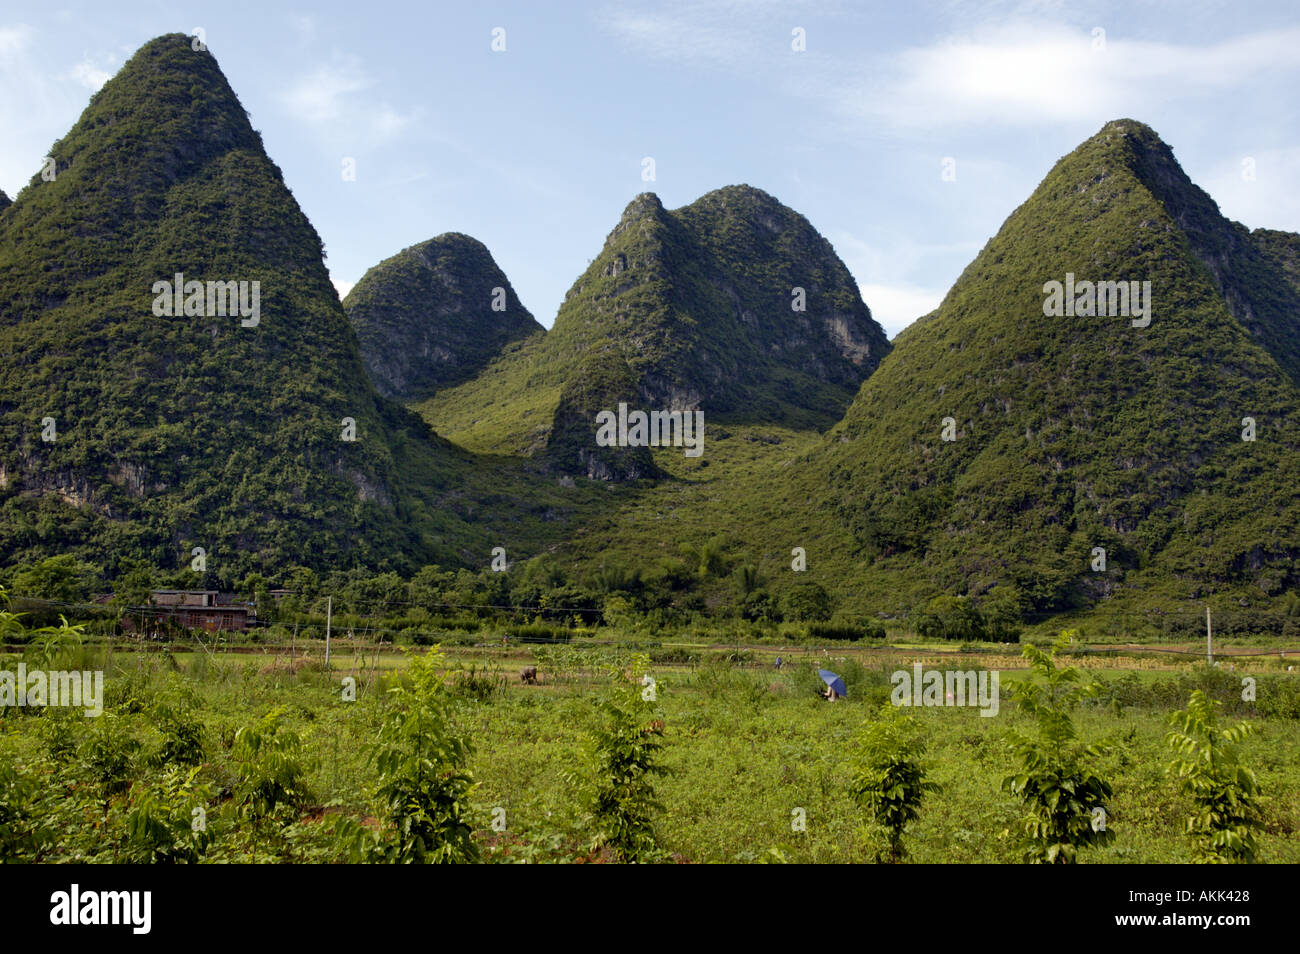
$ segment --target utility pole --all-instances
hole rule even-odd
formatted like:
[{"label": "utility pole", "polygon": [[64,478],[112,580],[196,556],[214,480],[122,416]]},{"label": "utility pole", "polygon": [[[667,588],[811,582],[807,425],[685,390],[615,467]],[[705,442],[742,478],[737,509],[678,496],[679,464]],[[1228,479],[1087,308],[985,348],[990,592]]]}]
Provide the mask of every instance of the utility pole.
[{"label": "utility pole", "polygon": [[1212,667],[1214,663],[1212,648],[1212,640],[1211,613],[1210,608],[1207,603],[1206,610],[1207,653],[1208,665]]},{"label": "utility pole", "polygon": [[326,639],[325,664],[328,671],[330,656],[330,635],[332,616],[332,596],[327,598],[327,624]]}]

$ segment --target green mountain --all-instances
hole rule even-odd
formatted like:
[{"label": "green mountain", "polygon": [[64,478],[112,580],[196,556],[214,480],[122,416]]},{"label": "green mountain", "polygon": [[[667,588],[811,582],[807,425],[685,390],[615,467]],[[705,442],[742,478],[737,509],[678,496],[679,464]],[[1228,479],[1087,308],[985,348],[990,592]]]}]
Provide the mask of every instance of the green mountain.
[{"label": "green mountain", "polygon": [[[1294,381],[1297,364],[1296,249],[1300,236],[1250,232],[1222,217],[1213,202],[1183,175],[1169,148],[1146,125],[1122,119],[1111,123],[1059,162],[960,277],[938,310],[903,332],[810,465],[827,491],[823,512],[847,528],[862,587],[884,599],[903,588],[978,596],[1002,585],[1000,594],[1042,611],[1085,605],[1101,597],[1156,589],[1182,600],[1229,588],[1248,604],[1300,583],[1300,394]],[[1086,282],[1150,282],[1149,319],[1089,305]],[[1070,275],[1076,287],[1073,313],[1045,314],[1058,281],[1063,300]]]},{"label": "green mountain", "polygon": [[508,344],[545,331],[519,301],[511,285],[484,245],[472,238],[458,233],[448,233],[406,249],[368,270],[343,302],[360,344],[363,361],[371,381],[382,395],[402,401],[426,399],[440,388],[459,383],[475,375]]},{"label": "green mountain", "polygon": [[324,268],[322,242],[294,199],[210,52],[192,50],[189,37],[168,34],[145,45],[92,99],[74,128],[49,150],[58,167],[53,182],[34,177],[4,214],[0,238],[0,317],[6,359],[0,365],[0,553],[11,563],[69,550],[110,568],[128,554],[162,566],[189,565],[194,548],[203,547],[208,571],[229,579],[232,566],[274,571],[291,564],[409,566],[417,559],[446,558],[483,543],[463,523],[461,505],[445,504],[434,492],[468,471],[464,455],[438,440],[415,415],[378,397],[367,382],[355,336]]},{"label": "green mountain", "polygon": [[653,193],[637,196],[628,206],[596,259],[571,287],[549,333],[511,347],[471,382],[442,392],[420,406],[427,420],[450,439],[476,450],[543,455],[557,470],[606,480],[658,475],[646,447],[597,447],[595,415],[625,402],[631,410],[703,411],[711,424],[776,423],[803,428],[828,428],[840,417],[856,390],[888,350],[889,342],[861,299],[854,280],[830,246],[803,217],[760,190],[737,185],[717,190],[681,209],[668,212]]},{"label": "green mountain", "polygon": [[1259,325],[1252,310],[1264,316],[1264,324],[1259,333],[1262,340],[1295,381],[1300,382],[1300,321],[1296,317],[1300,312],[1300,235],[1273,230],[1257,229],[1250,234],[1250,245],[1259,257],[1252,262],[1260,279],[1260,285],[1249,287],[1246,308],[1236,304],[1236,297],[1228,299],[1236,314],[1250,327]]},{"label": "green mountain", "polygon": [[1188,180],[1167,145],[1151,134],[1148,146],[1134,161],[1133,174],[1164,208],[1185,236],[1189,248],[1212,275],[1216,290],[1235,318],[1299,385],[1300,378],[1300,288],[1297,284],[1297,235],[1260,229],[1252,233],[1244,225],[1224,219],[1211,197]]},{"label": "green mountain", "polygon": [[4,191],[0,189],[0,211],[2,211],[12,204],[12,201]]}]

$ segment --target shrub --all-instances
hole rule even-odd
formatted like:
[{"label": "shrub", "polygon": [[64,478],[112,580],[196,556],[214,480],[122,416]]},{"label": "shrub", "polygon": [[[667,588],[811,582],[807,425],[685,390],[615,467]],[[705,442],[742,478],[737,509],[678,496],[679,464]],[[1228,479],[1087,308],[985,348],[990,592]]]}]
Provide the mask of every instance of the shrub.
[{"label": "shrub", "polygon": [[1233,727],[1219,728],[1217,714],[1220,704],[1199,689],[1192,693],[1186,710],[1170,714],[1169,720],[1174,729],[1165,738],[1178,755],[1166,770],[1177,778],[1179,791],[1192,799],[1193,809],[1186,821],[1186,832],[1193,837],[1198,860],[1213,863],[1249,863],[1254,861],[1258,848],[1255,833],[1260,826],[1259,784],[1252,770],[1240,764],[1237,745],[1256,730],[1250,722],[1242,722]]},{"label": "shrub", "polygon": [[79,756],[82,767],[94,782],[98,783],[106,800],[128,788],[135,769],[135,757],[139,749],[139,743],[116,715],[106,712],[95,720],[96,724],[80,748]]},{"label": "shrub", "polygon": [[901,839],[906,826],[918,817],[922,800],[927,792],[938,792],[940,787],[926,779],[926,772],[920,762],[925,746],[916,723],[891,704],[886,703],[877,722],[868,723],[862,739],[860,756],[850,787],[850,793],[856,803],[871,813],[876,823],[886,830],[888,848],[875,859],[887,859],[891,864],[901,861],[907,856]]},{"label": "shrub", "polygon": [[484,668],[480,669],[477,665],[472,663],[469,669],[459,672],[450,686],[455,694],[481,702],[490,701],[494,696],[504,692],[506,688],[506,678],[499,670]]},{"label": "shrub", "polygon": [[53,763],[64,763],[75,756],[79,731],[83,726],[84,720],[82,716],[67,709],[50,707],[45,710],[36,730],[45,745],[47,758]]},{"label": "shrub", "polygon": [[282,726],[283,710],[276,709],[253,725],[240,728],[235,735],[230,755],[238,777],[234,792],[234,802],[241,813],[256,820],[266,818],[282,808],[296,809],[307,801],[307,795],[303,780],[308,767],[301,753],[302,741],[300,735]]},{"label": "shrub", "polygon": [[208,794],[207,789],[193,784],[198,768],[183,774],[173,767],[156,786],[136,786],[126,820],[124,841],[118,861],[126,863],[151,864],[187,862],[197,864],[210,842],[205,824],[197,824],[195,809],[203,810]]},{"label": "shrub", "polygon": [[410,688],[399,685],[390,690],[396,704],[385,718],[371,755],[380,775],[376,791],[387,822],[392,828],[392,841],[379,849],[384,860],[402,863],[465,863],[479,860],[478,848],[471,839],[472,828],[467,819],[468,799],[475,786],[467,765],[472,752],[469,742],[454,731],[446,708],[445,677],[436,670],[443,656],[433,651],[413,658],[408,670]]},{"label": "shrub", "polygon": [[700,657],[698,653],[681,647],[652,649],[649,654],[650,662],[658,664],[682,664],[694,666],[699,662]]},{"label": "shrub", "polygon": [[1037,721],[1038,737],[1028,737],[1016,731],[1010,737],[1021,766],[1019,772],[1004,779],[1002,788],[1021,798],[1030,810],[1022,825],[1026,838],[1025,859],[1032,863],[1074,864],[1078,849],[1102,845],[1113,839],[1113,832],[1106,827],[1107,803],[1113,792],[1111,784],[1093,771],[1092,763],[1106,754],[1104,746],[1076,743],[1076,731],[1068,711],[1080,700],[1098,694],[1094,684],[1079,684],[1077,669],[1055,667],[1055,657],[1069,646],[1070,631],[1060,634],[1049,654],[1032,645],[1025,645],[1022,655],[1029,661],[1033,676],[1012,688],[1018,707]]},{"label": "shrub", "polygon": [[826,622],[812,622],[807,625],[807,637],[813,639],[841,640],[856,641],[869,634],[863,626],[854,624]]},{"label": "shrub", "polygon": [[536,623],[522,625],[510,626],[506,631],[511,640],[526,643],[566,643],[570,641],[571,633],[565,627]]},{"label": "shrub", "polygon": [[154,723],[163,735],[163,741],[154,757],[156,764],[194,765],[203,761],[203,722],[195,716],[193,703],[188,697],[175,694],[155,704],[153,711]]},{"label": "shrub", "polygon": [[10,862],[35,860],[46,840],[47,834],[40,812],[36,811],[32,803],[35,785],[6,760],[0,760],[0,859]]},{"label": "shrub", "polygon": [[616,671],[612,673],[610,688],[600,707],[606,717],[593,731],[590,744],[596,767],[596,778],[588,785],[585,799],[594,831],[593,850],[606,848],[622,861],[639,862],[656,860],[661,856],[653,818],[664,809],[656,799],[652,780],[654,776],[667,774],[668,770],[656,763],[656,756],[662,744],[663,720],[657,715],[649,687],[643,689],[640,684],[645,675],[648,657],[637,653],[627,673]]}]

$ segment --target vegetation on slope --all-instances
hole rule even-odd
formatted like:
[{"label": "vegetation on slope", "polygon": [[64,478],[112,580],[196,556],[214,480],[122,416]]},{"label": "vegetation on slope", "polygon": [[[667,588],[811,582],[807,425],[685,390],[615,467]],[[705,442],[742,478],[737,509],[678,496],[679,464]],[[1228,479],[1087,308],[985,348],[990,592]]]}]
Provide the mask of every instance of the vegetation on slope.
[{"label": "vegetation on slope", "polygon": [[545,449],[556,468],[595,477],[646,477],[645,458],[595,447],[594,415],[625,400],[634,409],[703,409],[709,422],[770,423],[825,430],[840,416],[856,388],[888,350],[888,342],[860,298],[854,281],[829,245],[804,218],[757,189],[735,185],[710,193],[683,209],[667,212],[654,194],[642,194],[630,203],[599,255],[569,291],[550,332],[508,352],[471,383],[441,393],[420,407],[428,420],[454,440],[475,449],[531,454]]},{"label": "vegetation on slope", "polygon": [[[1194,206],[1165,176],[1163,199],[1145,185],[1167,150],[1146,126],[1126,120],[1112,123],[1062,160],[964,273],[934,316],[907,330],[830,437],[818,463],[831,489],[830,511],[852,531],[857,555],[882,571],[927,579],[942,592],[977,594],[1008,585],[1033,609],[1054,610],[1089,604],[1150,573],[1175,582],[1185,599],[1222,585],[1247,584],[1261,601],[1294,584],[1300,545],[1300,423],[1297,389],[1267,349],[1238,322],[1173,212]],[[1150,326],[1136,329],[1126,317],[1044,316],[1044,283],[1065,280],[1067,272],[1081,280],[1149,280],[1154,302]],[[1256,421],[1256,441],[1242,440],[1246,416]],[[1093,570],[1097,546],[1106,549],[1105,571]],[[954,441],[944,441],[944,418],[952,418]]]},{"label": "vegetation on slope", "polygon": [[367,374],[380,394],[403,402],[426,399],[440,388],[458,383],[474,376],[508,344],[544,331],[522,304],[486,247],[471,237],[457,233],[448,233],[406,249],[368,270],[344,300],[343,305],[356,332]]},{"label": "vegetation on slope", "polygon": [[[200,547],[211,579],[234,580],[254,568],[267,575],[293,565],[414,569],[431,560],[451,564],[484,561],[502,526],[526,541],[540,524],[553,529],[569,505],[521,467],[474,461],[432,434],[421,418],[376,394],[367,381],[354,335],[324,267],[322,242],[296,203],[211,54],[171,34],[146,44],[93,98],[76,126],[49,150],[58,167],[53,182],[36,175],[4,214],[0,238],[0,322],[7,348],[0,376],[0,549],[8,565],[68,552],[115,575],[135,561],[167,569],[188,566]],[[154,286],[178,273],[194,281],[260,282],[260,316],[246,327],[242,315],[157,315]]]}]

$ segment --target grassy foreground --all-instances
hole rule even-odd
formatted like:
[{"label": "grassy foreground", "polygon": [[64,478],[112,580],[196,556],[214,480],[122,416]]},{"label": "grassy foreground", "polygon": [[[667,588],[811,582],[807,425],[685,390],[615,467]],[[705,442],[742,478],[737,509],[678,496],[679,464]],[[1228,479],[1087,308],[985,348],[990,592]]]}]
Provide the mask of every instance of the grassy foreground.
[{"label": "grassy foreground", "polygon": [[[370,830],[381,827],[373,796],[377,770],[366,754],[394,700],[388,690],[406,679],[404,655],[336,656],[329,672],[318,662],[272,655],[115,653],[88,646],[66,667],[106,669],[104,714],[91,720],[76,710],[7,709],[0,718],[0,840],[9,860],[94,861],[158,860],[157,843],[186,840],[197,807],[205,819],[203,861],[333,861],[348,857],[332,821],[348,816]],[[927,668],[1002,665],[990,656],[942,663],[923,652],[789,656],[781,672],[751,651],[705,653],[684,664],[665,650],[651,667],[664,726],[660,762],[672,772],[656,782],[659,847],[679,861],[855,862],[873,859],[879,837],[848,793],[861,728],[890,697],[890,673],[923,658]],[[596,861],[580,791],[594,770],[585,745],[610,679],[602,670],[621,667],[628,653],[614,648],[466,649],[446,661],[452,727],[474,745],[468,767],[476,782],[467,816],[486,861]],[[1116,835],[1110,846],[1081,853],[1084,863],[1190,862],[1192,848],[1180,828],[1189,806],[1165,772],[1167,717],[1196,686],[1225,701],[1224,722],[1250,718],[1260,729],[1241,749],[1266,794],[1259,860],[1271,863],[1300,863],[1300,679],[1273,661],[1235,659],[1232,672],[1190,663],[1130,671],[1089,669],[1106,686],[1100,698],[1074,713],[1081,738],[1113,746],[1098,766],[1115,786],[1108,823]],[[1009,685],[1026,674],[1007,656],[998,715],[984,718],[977,708],[913,708],[929,747],[923,762],[942,790],[930,796],[906,836],[911,861],[922,863],[1018,862],[1020,805],[999,786],[1014,765],[1008,734],[1030,726],[1010,701]],[[283,750],[305,768],[292,803],[257,819],[240,807],[249,773],[276,777],[270,746],[254,769],[238,751],[236,732],[280,711],[278,734],[301,738],[301,748]],[[829,665],[846,678],[850,699],[830,704],[817,697],[817,665]],[[1241,680],[1249,674],[1258,679],[1257,702],[1240,701]],[[518,666],[537,663],[539,685],[520,685]],[[176,743],[191,736],[198,747],[186,766]],[[344,679],[355,678],[355,701],[344,701]]]}]

